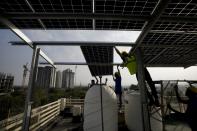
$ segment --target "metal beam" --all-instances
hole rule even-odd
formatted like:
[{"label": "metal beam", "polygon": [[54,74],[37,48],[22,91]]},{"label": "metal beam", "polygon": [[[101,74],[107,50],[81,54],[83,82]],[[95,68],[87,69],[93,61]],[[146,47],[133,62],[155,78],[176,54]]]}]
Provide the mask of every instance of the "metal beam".
[{"label": "metal beam", "polygon": [[25,107],[23,121],[23,125],[22,130],[25,131],[29,131],[29,128],[31,116],[31,106],[32,102],[31,104],[32,94],[32,89],[34,88],[36,80],[37,68],[39,57],[40,48],[37,48],[37,46],[34,46],[33,49],[33,54],[32,58],[31,67],[29,79],[27,94],[25,102]]},{"label": "metal beam", "polygon": [[158,20],[162,13],[165,9],[167,7],[168,3],[170,0],[160,0],[157,4],[154,10],[153,11],[151,17],[152,15],[152,19],[151,19],[146,23],[145,24],[145,25],[137,40],[136,41],[136,45],[135,47],[131,49],[129,53],[132,54],[134,54],[135,50],[140,46],[143,40],[149,32],[154,25]]},{"label": "metal beam", "polygon": [[138,86],[140,90],[141,104],[142,119],[143,127],[143,131],[151,131],[150,121],[150,117],[148,107],[148,102],[147,100],[148,98],[146,89],[145,78],[144,68],[143,57],[141,53],[140,49],[139,47],[136,51],[137,68],[138,76],[137,74],[138,80]]},{"label": "metal beam", "polygon": [[148,16],[130,15],[116,14],[104,14],[86,13],[60,13],[54,12],[56,13],[49,12],[51,13],[45,12],[34,12],[36,13],[28,12],[22,12],[14,13],[11,12],[7,13],[1,14],[5,17],[9,19],[93,19],[115,20],[124,20],[141,21],[146,21],[150,19],[150,17]]},{"label": "metal beam", "polygon": [[[46,46],[125,46],[132,47],[130,46],[134,47],[136,44],[132,42],[98,42],[92,41],[94,42],[88,41],[90,42],[80,41],[82,42],[78,41],[35,41],[34,40],[33,45]],[[172,45],[166,44],[157,43],[153,44],[141,44],[140,47],[144,47],[157,48],[197,48],[197,45],[188,45],[190,44],[184,45]],[[23,46],[27,45],[23,42],[19,41],[11,41],[9,42],[13,44],[11,45],[18,46]]]},{"label": "metal beam", "polygon": [[[135,43],[131,42],[108,42],[104,41],[102,42],[98,42],[92,41],[94,42],[89,41],[85,42],[87,41],[34,41],[33,43],[34,45],[47,46],[129,46],[133,45],[134,47]],[[13,44],[11,45],[27,45],[23,42],[19,41],[13,41],[9,42]]]},{"label": "metal beam", "polygon": [[197,31],[184,31],[170,30],[150,30],[149,33],[156,33],[165,34],[163,33],[170,34],[192,34],[190,35],[194,34],[192,35],[197,35]]},{"label": "metal beam", "polygon": [[[56,13],[50,12],[16,12],[11,12],[2,14],[5,18],[12,19],[91,19],[114,20],[124,20],[141,21],[149,21],[150,19],[154,19],[154,17],[142,15],[133,15],[115,14],[103,14],[89,13],[83,14],[85,13],[62,13],[54,12]],[[197,17],[193,16],[194,17],[184,16],[161,16],[158,21],[165,22],[181,22],[196,23],[197,19]]]},{"label": "metal beam", "polygon": [[[123,64],[121,63],[93,63],[79,62],[54,62],[54,65],[86,65],[99,66],[108,66],[112,65],[115,66]],[[44,62],[40,62],[40,64],[46,65],[49,63]]]},{"label": "metal beam", "polygon": [[[93,63],[79,62],[54,62],[54,65],[60,66],[65,65],[79,65],[84,66],[88,65],[97,66],[109,66],[113,65],[114,66],[120,65],[123,63]],[[183,67],[186,65],[176,64],[145,64],[146,67]],[[38,64],[47,65],[49,64],[45,62],[41,62]]]},{"label": "metal beam", "polygon": [[[9,28],[10,28],[10,30],[18,36],[21,40],[32,48],[33,48],[33,42],[19,29],[13,24],[11,22],[0,15],[0,22],[2,23]],[[40,55],[48,62],[53,66],[54,66],[52,60],[48,58],[44,52],[40,50]]]},{"label": "metal beam", "polygon": [[[32,6],[29,2],[28,0],[25,0],[26,3],[29,7],[34,14],[36,12]],[[43,28],[46,29],[45,25],[44,24],[41,19],[38,19],[38,21]]]}]

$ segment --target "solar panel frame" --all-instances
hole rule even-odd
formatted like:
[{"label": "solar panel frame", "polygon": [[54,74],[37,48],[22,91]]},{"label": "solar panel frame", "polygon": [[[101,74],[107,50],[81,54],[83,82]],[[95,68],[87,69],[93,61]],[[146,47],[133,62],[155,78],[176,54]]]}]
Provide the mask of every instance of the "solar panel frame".
[{"label": "solar panel frame", "polygon": [[[197,5],[195,0],[171,0],[167,7],[162,14],[162,16],[171,18],[169,17],[177,18],[177,21],[173,22],[163,21],[157,21],[154,25],[150,32],[145,37],[141,44],[150,45],[156,45],[156,47],[147,47],[143,48],[144,52],[144,59],[145,63],[160,64],[183,64],[185,60],[190,61],[189,57],[188,54],[195,55],[195,51],[190,48],[185,48],[181,47],[185,45],[197,45],[197,24],[190,22],[180,22],[178,18],[182,17],[185,18],[197,17]],[[159,0],[109,0],[111,1],[103,0],[95,0],[95,8],[93,12],[93,4],[91,0],[47,0],[43,1],[39,0],[28,0],[28,2],[25,0],[2,0],[0,3],[0,11],[3,13],[10,13],[8,12],[17,13],[39,12],[42,13],[69,13],[74,14],[76,13],[87,14],[95,12],[95,13],[107,15],[123,15],[150,16],[155,8]],[[20,29],[77,29],[90,30],[94,29],[93,26],[93,17],[90,18],[82,19],[83,18],[69,19],[8,19],[13,23]],[[126,20],[121,18],[119,19],[95,19],[95,30],[142,30],[146,22],[141,20]],[[90,67],[91,73],[95,70],[100,70],[100,67]],[[173,44],[171,48],[167,47],[166,48],[162,47],[160,49],[159,45],[170,45]],[[104,72],[108,72],[108,68],[104,68],[102,73]],[[171,49],[178,44],[181,48],[175,47],[177,48]],[[4,25],[0,24],[0,28],[6,28]],[[188,56],[183,58],[180,59],[181,56]],[[150,60],[154,58],[153,62]],[[172,58],[168,57],[172,55]],[[95,55],[95,59],[97,58]]]},{"label": "solar panel frame", "polygon": [[[113,63],[113,47],[111,46],[81,46],[81,49],[87,63]],[[88,65],[90,71],[92,76],[96,76],[111,75],[113,74],[113,65],[99,66],[101,65],[94,66],[96,65]]]}]

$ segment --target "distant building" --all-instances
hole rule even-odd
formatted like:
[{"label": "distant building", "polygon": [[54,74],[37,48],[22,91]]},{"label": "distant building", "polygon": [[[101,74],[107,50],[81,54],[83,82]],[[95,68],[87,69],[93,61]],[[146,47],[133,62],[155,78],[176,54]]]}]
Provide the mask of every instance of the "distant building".
[{"label": "distant building", "polygon": [[73,88],[74,86],[74,72],[71,71],[73,70],[67,69],[63,71],[62,76],[62,88]]},{"label": "distant building", "polygon": [[62,72],[61,71],[57,71],[56,74],[56,80],[55,87],[58,88],[62,88]]},{"label": "distant building", "polygon": [[48,88],[53,88],[55,87],[56,73],[55,69],[54,68],[49,66],[44,66],[46,67],[38,67],[37,78],[36,83],[37,87]]},{"label": "distant building", "polygon": [[13,86],[14,80],[14,76],[10,75],[11,74],[0,73],[0,89],[11,89]]}]

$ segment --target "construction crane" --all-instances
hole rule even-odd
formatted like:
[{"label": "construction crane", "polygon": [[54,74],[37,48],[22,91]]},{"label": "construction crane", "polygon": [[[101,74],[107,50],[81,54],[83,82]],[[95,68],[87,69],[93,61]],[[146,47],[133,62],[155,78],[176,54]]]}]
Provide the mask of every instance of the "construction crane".
[{"label": "construction crane", "polygon": [[22,85],[23,89],[25,86],[25,82],[27,74],[27,73],[29,70],[27,66],[28,66],[28,63],[24,64],[26,65],[23,65],[24,70],[23,71],[23,76]]}]

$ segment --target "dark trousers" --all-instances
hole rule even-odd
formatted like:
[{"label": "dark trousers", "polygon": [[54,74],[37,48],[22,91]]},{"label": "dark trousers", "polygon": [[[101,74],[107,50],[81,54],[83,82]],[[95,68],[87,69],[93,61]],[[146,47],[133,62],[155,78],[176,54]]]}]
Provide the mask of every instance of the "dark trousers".
[{"label": "dark trousers", "polygon": [[118,96],[119,102],[119,110],[122,106],[122,93],[117,93],[116,95]]},{"label": "dark trousers", "polygon": [[[150,75],[150,74],[146,68],[144,68],[144,70],[145,80],[146,80],[148,84],[151,89],[152,95],[150,93],[147,88],[147,93],[148,97],[151,102],[154,102],[153,98],[154,97],[155,100],[158,100],[157,92],[155,86],[155,85]],[[136,73],[137,79],[138,81],[138,73]],[[153,95],[153,97],[151,96]]]}]

